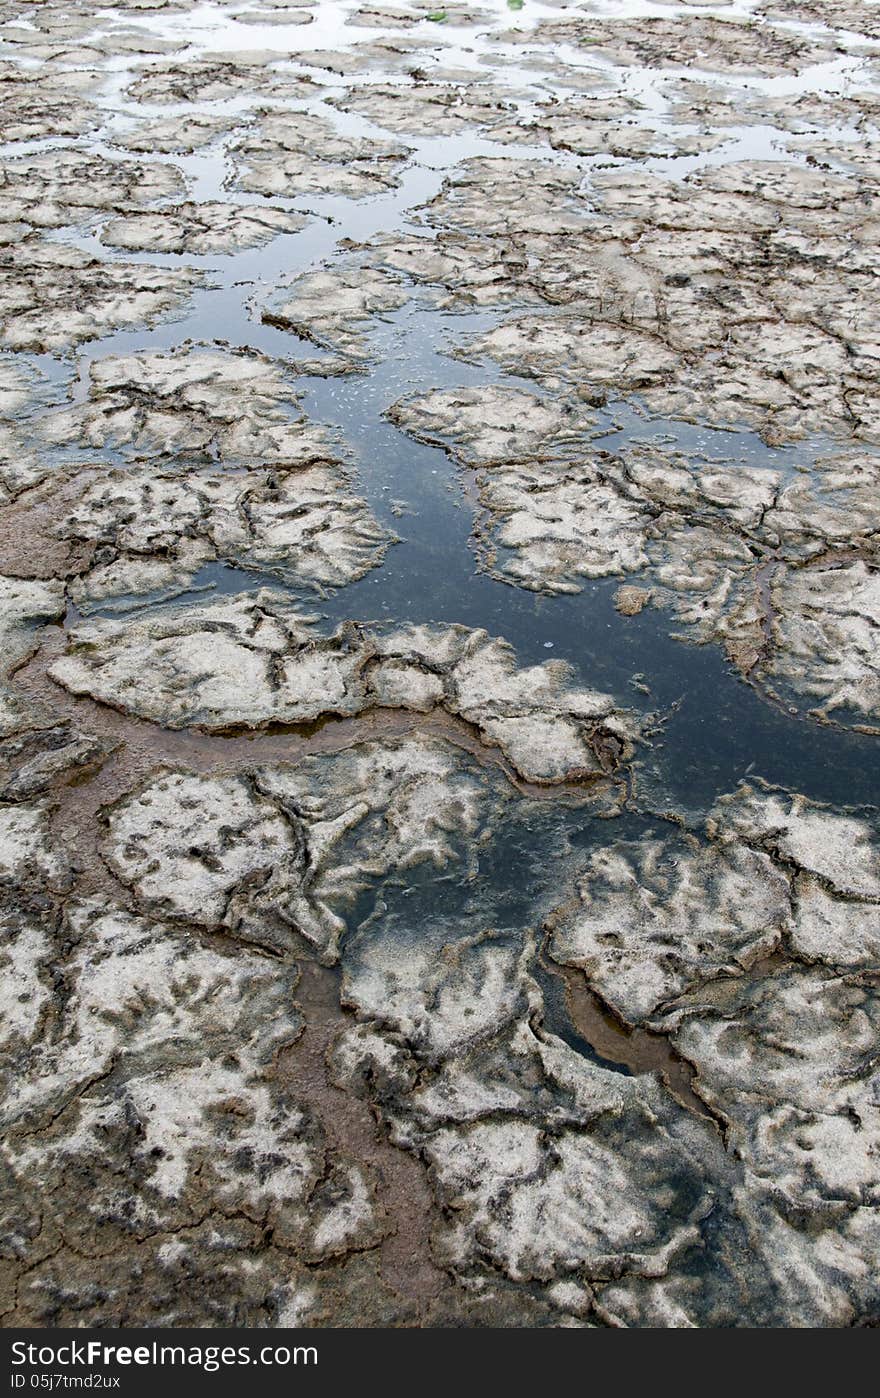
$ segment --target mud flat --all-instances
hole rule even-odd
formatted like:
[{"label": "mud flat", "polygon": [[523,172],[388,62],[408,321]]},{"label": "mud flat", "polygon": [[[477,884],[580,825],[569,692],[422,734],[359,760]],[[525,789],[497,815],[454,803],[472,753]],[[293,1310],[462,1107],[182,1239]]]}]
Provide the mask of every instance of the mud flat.
[{"label": "mud flat", "polygon": [[0,635],[0,932],[4,1063],[0,1313],[6,1326],[865,1326],[880,1318],[880,999],[880,356],[877,345],[880,32],[874,6],[842,0],[790,4],[463,5],[129,0],[108,9],[11,0],[0,11]]}]

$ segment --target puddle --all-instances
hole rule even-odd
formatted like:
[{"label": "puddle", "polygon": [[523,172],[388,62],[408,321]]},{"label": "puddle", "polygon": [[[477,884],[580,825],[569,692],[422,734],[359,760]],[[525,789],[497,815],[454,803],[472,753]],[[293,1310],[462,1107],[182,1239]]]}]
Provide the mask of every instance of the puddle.
[{"label": "puddle", "polygon": [[[462,493],[460,474],[446,452],[406,436],[382,417],[387,406],[401,396],[425,388],[503,382],[535,391],[534,383],[447,358],[441,346],[449,334],[480,330],[492,319],[486,315],[447,316],[408,312],[392,315],[373,337],[381,352],[381,361],[362,376],[302,379],[303,408],[311,419],[334,427],[351,450],[359,484],[376,517],[402,540],[390,549],[382,566],[329,597],[298,591],[305,607],[326,616],[328,629],[351,617],[366,621],[459,622],[508,639],[522,663],[539,663],[551,657],[569,662],[582,682],[614,694],[621,702],[665,716],[662,734],[637,763],[638,799],[661,808],[698,814],[743,778],[758,776],[816,799],[842,804],[872,803],[880,786],[880,754],[871,736],[829,729],[771,703],[737,675],[714,645],[696,646],[674,639],[675,623],[667,612],[648,608],[635,617],[621,617],[612,604],[620,579],[586,581],[580,595],[551,597],[518,589],[479,572],[471,544],[474,512]],[[762,466],[790,477],[803,462],[832,446],[822,441],[769,448],[752,432],[726,432],[681,422],[646,420],[634,406],[615,401],[600,412],[594,445],[614,451],[630,441],[672,445],[692,459],[706,458],[734,471],[738,465]],[[284,576],[215,562],[201,569],[178,601],[204,602],[206,595],[235,595],[261,586],[284,587]],[[287,344],[292,337],[259,326],[249,342],[269,352],[269,339]],[[646,675],[650,693],[643,698],[631,683],[636,675]],[[193,338],[205,338],[207,323],[188,323]],[[405,501],[405,514],[393,513],[394,501]]]},{"label": "puddle", "polygon": [[[588,8],[526,0],[450,8],[450,20],[399,28],[349,22],[359,0],[312,5],[312,23],[268,24],[203,3],[189,9],[101,11],[99,33],[173,40],[175,52],[95,58],[109,81],[88,94],[104,121],[98,133],[0,146],[0,160],[86,150],[107,160],[157,161],[179,169],[187,182],[181,199],[257,205],[266,197],[236,189],[236,149],[258,109],[319,114],[341,138],[392,139],[409,148],[394,170],[398,183],[362,199],[292,191],[269,202],[309,221],[261,245],[226,255],[160,254],[107,248],[99,239],[110,211],[46,232],[46,242],[114,266],[193,267],[204,277],[177,314],[138,329],[123,328],[67,352],[2,356],[45,380],[42,399],[19,423],[23,450],[39,417],[90,403],[91,367],[106,358],[188,345],[254,351],[285,366],[297,396],[265,421],[287,424],[300,412],[326,439],[380,526],[397,537],[361,580],[333,590],[294,584],[282,565],[243,566],[241,558],[278,556],[240,546],[234,531],[191,555],[197,562],[143,575],[185,580],[155,591],[117,595],[99,606],[49,605],[32,651],[22,651],[9,688],[34,706],[55,704],[56,745],[45,752],[29,729],[34,784],[74,748],[79,727],[109,740],[81,771],[58,768],[46,828],[77,848],[76,895],[120,906],[120,923],[104,938],[111,993],[128,995],[125,1052],[110,1060],[111,1102],[99,1080],[88,1084],[81,1134],[66,1142],[78,1165],[52,1163],[70,1100],[53,1104],[45,1142],[26,1124],[54,1199],[88,1168],[100,1207],[121,1198],[135,1218],[146,1180],[155,1195],[156,1238],[194,1234],[220,1216],[236,1233],[219,1268],[214,1242],[194,1241],[192,1275],[221,1290],[200,1309],[169,1311],[171,1294],[187,1291],[166,1251],[137,1323],[300,1325],[320,1291],[322,1315],[365,1324],[557,1324],[568,1313],[546,1279],[601,1297],[602,1324],[848,1324],[860,1279],[872,1273],[856,1228],[841,1228],[832,1265],[801,1283],[804,1252],[786,1252],[792,1227],[819,1231],[851,1216],[869,1184],[856,1177],[865,1144],[843,1139],[854,1118],[865,1060],[845,1057],[868,1022],[867,977],[855,946],[869,935],[880,879],[855,808],[877,808],[880,747],[842,701],[834,724],[817,722],[803,697],[762,688],[760,665],[743,666],[753,683],[726,661],[720,643],[687,644],[683,623],[657,604],[623,616],[614,603],[620,583],[639,584],[649,573],[585,580],[577,593],[551,596],[512,585],[482,570],[478,468],[459,465],[441,444],[418,440],[396,427],[388,410],[400,399],[438,389],[504,385],[552,403],[558,384],[501,372],[497,362],[477,359],[470,344],[516,313],[564,317],[568,306],[523,297],[484,308],[407,282],[407,304],[363,320],[365,351],[348,359],[317,332],[286,330],[284,293],[301,274],[352,256],[352,246],[394,232],[430,240],[436,235],[425,209],[465,160],[523,158],[580,175],[598,227],[602,173],[647,171],[676,183],[735,161],[793,163],[800,170],[849,168],[834,150],[817,166],[813,139],[769,124],[758,99],[877,93],[879,43],[785,17],[782,32],[825,44],[799,72],[713,71],[708,52],[663,69],[615,63],[589,43],[547,47],[536,26],[575,20],[669,20],[670,14],[738,21],[759,11],[757,0],[679,9],[652,0],[599,0]],[[419,655],[422,692],[437,697],[375,699],[360,713],[322,706],[315,721],[170,730],[48,677],[71,630],[93,618],[160,619],[167,610],[280,589],[327,633],[353,619],[368,626],[438,621],[502,636],[514,648],[518,668],[490,725],[472,720],[474,707],[446,708],[446,663]],[[793,888],[772,928],[771,945],[826,946],[829,960],[766,958],[739,977],[718,950],[698,948],[710,970],[683,961],[682,983],[707,996],[665,1035],[615,1018],[579,970],[549,962],[541,951],[542,928],[597,850],[610,857],[597,876],[619,893],[635,876],[612,865],[631,833],[647,872],[644,901],[619,916],[645,917],[669,889],[685,908],[681,924],[699,926],[720,904],[733,923],[741,901],[762,896],[738,870],[759,868],[775,889],[782,861]],[[639,446],[678,455],[734,481],[746,469],[773,472],[784,486],[820,480],[816,462],[840,450],[841,438],[810,436],[794,445],[770,447],[750,427],[728,430],[648,413],[650,374],[603,402],[596,385],[569,384],[584,391],[585,428],[576,443],[562,433],[564,461],[606,461]],[[498,735],[533,717],[521,668],[565,661],[580,688],[613,695],[642,725],[634,757],[612,780],[583,766],[531,782]],[[479,94],[479,79],[509,97],[515,141],[490,128],[416,135],[383,128],[329,102],[357,84],[416,88],[434,75]],[[640,103],[624,122],[669,141],[673,154],[640,158],[555,151],[540,132],[549,104],[614,93]],[[254,90],[204,103],[139,103],[127,92],[135,74],[212,56],[246,63],[248,53],[266,51],[277,65]],[[84,467],[243,473],[252,463],[211,440],[202,453],[54,444],[47,455],[73,499]],[[152,991],[119,970],[115,938],[190,938],[179,956],[216,956],[203,994],[201,961],[151,1040]],[[44,953],[42,925],[28,928],[18,947],[33,948],[38,1038],[28,1045],[41,1083],[54,1083],[67,1003],[54,1007],[50,1044],[38,1015],[52,975],[71,976],[94,927],[63,945],[63,969]],[[141,122],[193,112],[237,120],[191,154],[134,155],[120,143]],[[268,983],[300,961],[307,968],[283,1010],[240,1023],[238,995],[221,994],[249,955]],[[703,888],[674,863],[651,865],[670,820],[729,844]],[[695,121],[684,80],[707,83],[735,108],[720,145],[686,155],[713,120]],[[821,1030],[821,1093],[812,1092],[813,1041],[791,1050],[770,982],[793,1021],[814,1013]],[[129,1324],[132,1311],[22,1311],[21,1323]],[[706,833],[706,813],[744,779],[758,792],[720,834]],[[750,538],[768,645],[773,549]],[[42,526],[20,531],[32,555],[52,537],[75,581],[80,554],[65,554],[47,509]],[[79,1195],[65,1208],[72,1276],[93,1244],[79,1233]],[[342,74],[361,46],[416,42],[364,70]],[[129,1222],[114,1243],[120,1206],[106,1209],[101,1259],[131,1247]],[[870,121],[820,125],[836,144],[865,142],[877,129]],[[315,85],[292,102],[272,91],[270,76],[308,75]],[[595,708],[554,711],[559,727],[596,728]],[[193,870],[220,907],[219,922],[192,899]],[[0,26],[0,57],[39,72],[39,60],[18,54]],[[210,677],[216,623],[208,621],[196,660]],[[63,877],[52,864],[33,907],[47,907]],[[245,638],[278,690],[276,653]],[[26,1295],[59,1297],[64,1290],[47,1271]],[[79,1160],[99,1128],[103,1165]],[[287,1041],[255,1043],[286,1014]],[[611,257],[623,260],[643,235],[632,230]],[[173,1064],[155,1048],[175,1025]],[[657,965],[680,933],[657,934]],[[7,526],[6,556],[15,560],[17,517]],[[585,1110],[565,1075],[583,1073]],[[260,507],[275,508],[277,484],[267,481]],[[230,1272],[243,1258],[240,1308]],[[413,658],[395,653],[384,682]],[[777,1246],[784,1255],[777,1277],[766,1251]],[[25,1256],[28,1273],[55,1263]],[[138,1238],[138,1268],[154,1243]],[[12,27],[41,35],[35,17]],[[570,72],[554,74],[553,57],[569,60]],[[679,290],[689,276],[677,271],[666,280]],[[22,1155],[25,1177],[34,1178],[33,1156]],[[837,1179],[838,1158],[857,1180]]]},{"label": "puddle", "polygon": [[[371,361],[357,377],[300,378],[305,413],[337,430],[357,469],[357,482],[379,520],[400,537],[381,567],[329,599],[303,595],[334,624],[344,618],[459,621],[508,638],[523,662],[567,659],[582,679],[635,703],[632,676],[647,675],[651,695],[638,702],[667,716],[661,740],[639,762],[640,796],[687,811],[698,811],[744,776],[756,775],[826,801],[870,802],[880,774],[876,745],[868,736],[831,730],[769,703],[735,675],[712,646],[688,646],[669,637],[669,617],[651,610],[623,619],[611,603],[617,580],[587,583],[579,596],[546,597],[521,591],[478,573],[470,540],[474,514],[447,453],[406,437],[382,417],[392,401],[423,388],[502,382],[540,392],[532,382],[501,374],[494,366],[449,359],[447,350],[497,322],[497,313],[452,314],[410,307],[371,327]],[[426,234],[416,210],[439,191],[446,172],[471,157],[515,153],[478,134],[459,137],[401,138],[414,149],[397,189],[362,200],[310,195],[272,202],[312,213],[314,222],[257,250],[198,258],[112,251],[84,233],[72,240],[107,259],[203,266],[210,285],[194,294],[188,313],[145,330],[121,331],[81,347],[72,370],[54,356],[32,356],[32,362],[55,383],[71,385],[74,402],[87,394],[89,364],[108,355],[170,349],[188,340],[246,347],[280,359],[320,361],[327,351],[259,318],[266,291],[325,260],[339,243],[402,229]],[[204,5],[168,19],[125,12],[125,23],[186,43],[175,62],[205,51],[235,55],[245,46],[285,56],[394,37],[395,30],[346,28],[347,4],[322,4],[309,25],[241,25],[216,6]],[[770,449],[751,431],[727,432],[676,421],[646,420],[635,403],[620,400],[599,412],[594,445],[612,452],[629,443],[656,443],[734,471],[739,465],[771,468],[787,478],[829,445],[818,441]],[[195,196],[246,202],[253,197],[226,189],[229,136],[187,157],[158,157],[181,166]],[[220,562],[201,569],[175,603],[285,584],[277,573],[256,573]],[[771,155],[766,128],[730,129],[731,145],[695,159],[648,162],[667,173],[687,173],[702,163]],[[322,85],[313,100],[293,104],[297,110],[318,110],[343,133],[384,135],[375,125],[326,105],[321,97],[345,88],[344,78],[299,64]],[[448,64],[472,65],[505,51],[478,26],[461,30],[445,25],[442,40]],[[647,107],[643,119],[665,119],[664,73],[624,68],[622,89],[636,91]],[[515,13],[496,3],[497,22],[525,29],[561,14],[553,5],[528,4]],[[750,78],[724,73],[724,84],[772,94],[804,89],[801,77]],[[113,59],[118,75],[106,100],[114,125],[123,127],[138,107],[120,98],[130,60]],[[839,92],[855,59],[843,58],[810,71],[811,90]],[[535,80],[526,54],[514,46],[505,53],[517,66],[498,69],[498,81]],[[596,14],[665,16],[663,5],[593,6]],[[114,600],[110,613],[170,600],[167,594]],[[119,160],[124,153],[86,137],[75,143]],[[245,97],[207,104],[219,113],[242,112]],[[547,152],[555,164],[579,164],[588,176],[591,161]],[[750,7],[724,6],[720,17],[748,14]],[[153,109],[165,116],[188,110],[172,106]],[[52,142],[34,142],[26,149],[47,150]],[[427,21],[417,29],[437,37]],[[614,67],[596,56],[598,69]]]}]

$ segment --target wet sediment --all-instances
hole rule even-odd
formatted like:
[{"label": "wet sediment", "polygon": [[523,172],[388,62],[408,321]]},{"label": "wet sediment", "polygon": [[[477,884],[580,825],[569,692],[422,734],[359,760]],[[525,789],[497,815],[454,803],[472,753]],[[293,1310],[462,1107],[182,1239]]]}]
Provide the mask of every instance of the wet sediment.
[{"label": "wet sediment", "polygon": [[3,1323],[29,1325],[852,1325],[876,1315],[880,848],[878,813],[876,223],[877,27],[870,7],[850,0],[727,6],[717,15],[664,4],[478,6],[337,3],[176,6],[172,17],[123,3],[103,13],[11,0],[0,23],[3,213],[0,259],[0,949],[5,979]]}]

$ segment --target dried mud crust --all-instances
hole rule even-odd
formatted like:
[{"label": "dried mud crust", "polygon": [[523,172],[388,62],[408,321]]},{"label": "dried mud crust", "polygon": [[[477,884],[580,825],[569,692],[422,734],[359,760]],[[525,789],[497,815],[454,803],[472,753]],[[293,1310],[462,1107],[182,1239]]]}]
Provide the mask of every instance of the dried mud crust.
[{"label": "dried mud crust", "polygon": [[124,131],[113,133],[113,144],[120,148],[146,154],[190,154],[215,142],[238,124],[237,118],[231,115],[207,114],[196,111],[181,115],[141,119]]},{"label": "dried mud crust", "polygon": [[127,460],[198,465],[210,461],[229,467],[259,464],[281,468],[333,460],[328,431],[306,419],[300,409],[295,373],[285,363],[252,351],[188,342],[170,351],[145,351],[125,356],[104,356],[89,365],[88,397],[45,418],[41,426],[47,443],[66,441],[93,452],[120,451]]},{"label": "dried mud crust", "polygon": [[671,121],[722,129],[758,123],[771,126],[784,138],[784,133],[800,134],[814,132],[830,127],[850,126],[862,130],[875,126],[878,109],[878,93],[868,89],[850,91],[844,96],[834,91],[770,93],[726,86],[718,82],[687,77],[669,78],[664,88],[669,100],[668,114]]},{"label": "dried mud crust", "polygon": [[[821,1237],[829,1226],[874,1259],[879,1239],[873,1224],[880,1106],[873,1049],[876,1039],[877,908],[880,897],[880,848],[875,814],[843,816],[784,792],[745,786],[719,802],[703,836],[673,833],[599,851],[590,858],[575,901],[550,917],[552,957],[579,968],[623,1021],[661,1031],[695,1069],[694,1089],[723,1122],[725,1137],[757,1193],[773,1206],[767,1218],[767,1276],[777,1285],[786,1266],[795,1291],[820,1287],[822,1246],[796,1245],[784,1262],[771,1251],[788,1226],[801,1229],[809,1218]],[[624,1319],[660,1322],[678,1311],[687,1288],[671,1277],[659,1284],[609,1288]],[[823,1324],[849,1324],[846,1285],[826,1293],[818,1308]]]},{"label": "dried mud crust", "polygon": [[62,74],[40,73],[17,70],[10,65],[0,70],[0,121],[5,142],[28,141],[61,136],[76,137],[100,125],[100,117],[89,96],[95,78],[89,72],[75,71]]},{"label": "dried mud crust", "polygon": [[550,45],[575,44],[586,54],[595,55],[620,65],[629,64],[652,68],[701,67],[703,62],[713,71],[771,76],[799,72],[810,65],[829,60],[837,51],[834,39],[828,36],[819,37],[737,19],[726,19],[684,13],[673,17],[645,17],[609,20],[592,16],[542,20],[534,29],[506,36],[509,41]]},{"label": "dried mud crust", "polygon": [[263,323],[312,341],[321,349],[332,353],[338,368],[355,373],[375,358],[375,350],[371,343],[371,334],[382,317],[406,305],[410,298],[408,289],[401,279],[385,269],[366,269],[357,258],[338,262],[331,268],[313,270],[300,275],[276,291],[261,309]]},{"label": "dried mud crust", "polygon": [[0,181],[4,191],[3,222],[38,229],[56,229],[91,221],[99,214],[131,207],[137,209],[182,194],[184,187],[183,176],[170,164],[113,160],[74,150],[63,150],[28,156],[18,156],[0,163]]},{"label": "dried mud crust", "polygon": [[201,273],[189,268],[154,267],[141,263],[103,262],[78,249],[51,242],[27,241],[18,247],[0,249],[0,313],[3,319],[0,346],[16,351],[63,352],[107,334],[179,315],[204,279]]},{"label": "dried mud crust", "polygon": [[[832,29],[843,30],[873,39],[880,39],[880,24],[871,6],[851,0],[805,0],[798,7],[798,19],[804,23],[816,23]],[[767,0],[755,10],[757,14],[776,20],[788,18],[783,8],[772,0]]]},{"label": "dried mud crust", "polygon": [[136,214],[112,220],[102,228],[100,238],[107,246],[131,250],[200,255],[231,252],[243,248],[259,247],[281,234],[295,233],[305,227],[308,221],[304,216],[278,209],[208,201],[201,204],[184,204],[163,209],[160,214]]},{"label": "dried mud crust", "polygon": [[640,729],[637,719],[616,707],[612,696],[576,686],[567,664],[557,661],[520,669],[508,644],[460,626],[422,626],[373,630],[347,622],[331,635],[322,635],[282,595],[263,592],[256,596],[168,610],[145,619],[99,620],[82,623],[72,631],[67,654],[52,665],[51,677],[71,690],[171,728],[195,726],[211,731],[309,723],[330,715],[348,717],[377,708],[425,712],[440,708],[476,728],[485,743],[499,748],[525,782],[548,783],[602,779],[631,754]]},{"label": "dried mud crust", "polygon": [[289,101],[299,101],[314,95],[314,86],[308,77],[279,72],[275,67],[256,62],[250,63],[219,57],[192,60],[170,65],[151,65],[129,87],[127,95],[137,102],[152,106],[213,103],[241,95],[251,96],[269,93]]},{"label": "dried mud crust", "polygon": [[[462,358],[490,358],[503,369],[554,386],[571,382],[639,395],[651,410],[668,417],[697,418],[726,428],[752,427],[776,443],[823,432],[874,442],[876,371],[869,330],[875,293],[873,191],[852,174],[772,161],[737,161],[673,180],[644,169],[594,173],[586,186],[582,173],[517,159],[482,157],[462,165],[426,209],[426,219],[439,230],[434,248],[406,244],[407,270],[417,279],[441,284],[459,306],[473,300],[530,307],[527,314],[514,314],[461,350]],[[459,275],[454,253],[462,237],[485,240],[480,259],[494,264],[494,276],[473,290]],[[522,199],[536,178],[545,190],[541,202]]]},{"label": "dried mud crust", "polygon": [[389,411],[390,420],[415,437],[445,446],[475,484],[478,507],[475,544],[482,567],[501,580],[533,591],[555,594],[580,592],[590,578],[627,577],[638,582],[621,589],[619,611],[634,616],[648,603],[671,609],[690,640],[719,642],[740,671],[773,692],[809,705],[818,718],[851,712],[874,724],[880,715],[875,640],[877,620],[877,460],[864,449],[816,458],[809,473],[730,465],[656,447],[633,445],[616,453],[591,445],[597,420],[578,393],[544,396],[497,385],[489,388],[440,390],[398,401]]},{"label": "dried mud crust", "polygon": [[[687,897],[656,898],[665,869],[654,839],[633,846],[642,866],[621,881],[588,859],[585,878],[611,900],[641,887],[662,949],[681,938],[683,975],[639,1003],[625,969],[601,986],[607,1000],[664,1032],[696,1068],[695,1087],[707,1111],[688,1111],[651,1075],[626,1076],[570,1047],[547,1028],[536,970],[536,916],[553,901],[546,870],[499,923],[495,900],[510,894],[476,876],[502,830],[522,829],[536,876],[549,838],[563,869],[573,856],[541,808],[446,740],[414,735],[226,775],[165,771],[116,801],[101,816],[103,859],[118,881],[115,905],[75,896],[76,860],[52,841],[46,803],[6,806],[0,814],[3,885],[18,896],[39,877],[43,902],[14,904],[7,918],[10,1086],[6,1108],[10,1188],[26,1193],[37,1178],[51,1221],[17,1219],[11,1240],[30,1282],[12,1313],[43,1323],[84,1307],[93,1318],[148,1313],[161,1323],[228,1314],[231,1298],[260,1324],[350,1316],[442,1323],[442,1315],[523,1319],[544,1312],[617,1324],[728,1324],[738,1319],[747,1282],[765,1321],[786,1324],[798,1306],[811,1324],[847,1324],[868,1304],[877,1248],[870,1184],[876,1132],[870,1047],[872,999],[854,921],[880,898],[880,854],[872,826],[776,793],[744,789],[722,803],[687,865],[670,847],[667,867]],[[415,1189],[430,1243],[418,1301],[402,1302],[383,1273],[383,1252],[410,1194],[382,1191],[384,1146],[340,1150],[333,1110],[363,1100],[375,1104],[397,1150],[429,1162],[430,1197]],[[325,1038],[327,1078],[319,1086],[295,1072],[297,1049],[307,1032],[296,1006],[304,945],[341,966],[343,1015]],[[582,912],[548,913],[552,952],[593,975]],[[234,1257],[222,1291],[211,1284],[210,1227],[226,1239]],[[101,1297],[89,1296],[80,1265],[59,1278],[70,1254],[102,1267]],[[112,1177],[112,1205],[83,1211],[70,1190],[86,1177],[97,1200]],[[841,929],[817,963],[807,950],[819,920]],[[806,1006],[822,1020],[809,1055],[796,1048]],[[125,1251],[122,1229],[141,1258],[134,1283],[114,1270]],[[382,911],[351,930],[351,910],[376,900]],[[716,926],[711,949],[688,941],[707,921]],[[749,858],[775,871],[761,894]],[[776,921],[778,933],[760,945],[754,928]],[[627,847],[596,839],[625,866]],[[366,1300],[357,1277],[374,1278],[374,1297]],[[812,1240],[834,1238],[833,1262]],[[444,888],[421,870],[452,873]],[[736,1033],[748,1033],[746,1063]],[[834,853],[849,852],[844,876]]]},{"label": "dried mud crust", "polygon": [[342,96],[333,98],[331,103],[342,111],[362,117],[376,126],[402,135],[450,135],[465,130],[491,128],[510,116],[513,106],[503,89],[493,89],[484,85],[465,87],[421,81],[410,85],[371,85],[351,89]]},{"label": "dried mud crust", "polygon": [[321,594],[359,579],[380,562],[393,537],[376,523],[363,500],[349,491],[348,480],[339,463],[329,462],[232,472],[187,470],[183,473],[162,475],[145,467],[92,475],[76,507],[59,528],[64,539],[88,551],[91,566],[70,585],[70,596],[83,611],[129,604],[137,597],[149,600],[186,591],[204,566],[217,561],[276,575],[288,582]]},{"label": "dried mud crust", "polygon": [[26,579],[2,578],[0,582],[0,634],[2,638],[2,686],[0,690],[0,732],[5,736],[28,728],[28,708],[20,702],[8,683],[14,671],[37,647],[42,626],[51,621],[57,621],[63,616],[65,605],[63,584],[59,581],[39,581]]},{"label": "dried mud crust", "polygon": [[88,399],[45,416],[40,423],[43,451],[74,443],[85,453],[110,452],[123,458],[126,466],[113,469],[91,459],[69,487],[77,496],[53,532],[83,558],[69,593],[81,608],[184,591],[203,566],[218,560],[278,575],[320,593],[355,580],[379,564],[393,536],[380,527],[363,499],[352,491],[352,481],[328,432],[302,415],[294,374],[264,356],[195,345],[173,351],[102,359],[91,366]]},{"label": "dried mud crust", "polygon": [[[621,629],[655,605],[686,639],[712,643],[783,711],[878,730],[876,208],[876,22],[869,6],[822,0],[720,19],[673,6],[666,16],[615,20],[563,4],[553,18],[419,2],[348,5],[337,44],[308,49],[316,7],[290,0],[236,0],[221,13],[272,46],[211,54],[185,0],[122,0],[109,15],[83,3],[10,6],[0,73],[4,209],[0,225],[0,954],[3,1010],[0,1313],[7,1326],[852,1326],[878,1317],[880,830],[876,809],[837,808],[755,779],[685,817],[643,809],[641,756],[662,764],[664,716],[635,711],[584,663],[530,663],[503,637],[525,599],[504,588],[487,628],[430,621],[433,557],[411,556],[418,622],[384,621],[389,533],[375,492],[386,463],[352,456],[374,427],[412,453],[413,475],[447,450],[475,516],[473,544],[482,571],[530,593],[542,627],[599,579],[614,579]],[[347,443],[308,411],[303,378],[324,375],[357,404]],[[403,347],[393,389],[382,376],[389,345]],[[297,337],[321,352],[297,363]]]},{"label": "dried mud crust", "polygon": [[311,113],[263,110],[256,113],[254,122],[234,149],[236,165],[235,186],[247,192],[268,196],[314,194],[330,194],[359,198],[380,193],[398,186],[400,168],[409,154],[408,148],[398,142],[345,136],[336,131],[330,121]]}]

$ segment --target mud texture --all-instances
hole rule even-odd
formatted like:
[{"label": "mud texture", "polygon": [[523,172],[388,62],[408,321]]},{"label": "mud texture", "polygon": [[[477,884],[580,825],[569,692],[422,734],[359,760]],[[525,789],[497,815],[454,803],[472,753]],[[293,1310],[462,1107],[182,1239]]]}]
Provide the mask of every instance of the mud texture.
[{"label": "mud texture", "polygon": [[878,348],[880,29],[875,6],[846,0],[432,6],[429,0],[121,0],[109,8],[12,0],[0,18],[0,953],[3,1008],[0,1316],[7,1327],[823,1327],[877,1325],[880,1314],[880,815],[876,801],[880,731],[880,354]]}]

